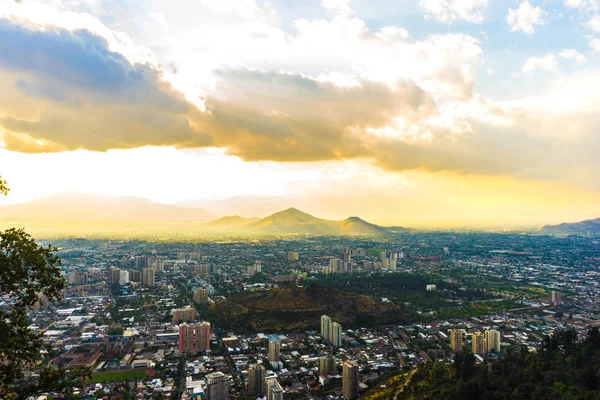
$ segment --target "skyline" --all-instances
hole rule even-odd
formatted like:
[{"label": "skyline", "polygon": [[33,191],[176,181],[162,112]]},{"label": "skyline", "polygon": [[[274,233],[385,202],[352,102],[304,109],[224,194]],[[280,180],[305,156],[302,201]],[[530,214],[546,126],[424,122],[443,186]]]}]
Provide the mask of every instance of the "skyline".
[{"label": "skyline", "polygon": [[0,101],[0,172],[13,189],[0,205],[21,203],[64,191],[134,196],[170,204],[197,199],[211,200],[251,196],[275,196],[287,205],[327,219],[341,219],[354,214],[376,224],[418,227],[479,226],[534,226],[599,217],[598,142],[599,95],[590,90],[600,79],[600,3],[595,0],[538,1],[426,0],[418,2],[356,1],[181,1],[175,5],[160,1],[26,1],[0,4],[0,77],[9,84]]}]

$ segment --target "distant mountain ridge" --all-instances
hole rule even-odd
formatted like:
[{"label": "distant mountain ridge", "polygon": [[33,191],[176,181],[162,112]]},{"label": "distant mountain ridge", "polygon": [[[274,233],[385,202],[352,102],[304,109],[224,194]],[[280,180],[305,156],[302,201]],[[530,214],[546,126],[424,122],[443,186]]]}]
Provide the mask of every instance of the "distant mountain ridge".
[{"label": "distant mountain ridge", "polygon": [[[285,234],[303,234],[326,235],[362,235],[383,234],[389,232],[388,228],[383,227],[369,223],[357,217],[351,217],[341,221],[334,221],[318,218],[294,208],[289,208],[241,227],[242,231],[250,233]],[[406,231],[406,228],[392,228],[396,231],[402,230]]]},{"label": "distant mountain ridge", "polygon": [[597,219],[592,219],[574,223],[564,223],[556,225],[549,225],[545,226],[540,230],[544,233],[553,234],[600,234],[600,218],[595,218]]},{"label": "distant mountain ridge", "polygon": [[23,226],[30,232],[50,236],[109,235],[135,237],[151,236],[156,237],[184,237],[220,234],[297,234],[320,235],[378,235],[390,232],[401,232],[409,230],[402,227],[381,227],[354,216],[340,221],[321,219],[294,208],[290,208],[270,215],[264,218],[247,218],[236,215],[217,218],[201,208],[155,203],[144,198],[64,193],[21,204],[0,206],[0,224],[5,228],[11,226]]}]

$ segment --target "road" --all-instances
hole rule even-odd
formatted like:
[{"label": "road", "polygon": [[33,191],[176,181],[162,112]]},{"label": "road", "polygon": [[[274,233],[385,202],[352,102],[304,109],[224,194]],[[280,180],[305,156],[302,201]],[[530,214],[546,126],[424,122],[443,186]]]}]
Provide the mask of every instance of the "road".
[{"label": "road", "polygon": [[413,376],[418,370],[418,368],[416,368],[409,373],[409,375],[405,381],[395,394],[394,399],[394,400],[398,400],[398,398],[399,394],[403,392],[404,388],[409,385]]}]

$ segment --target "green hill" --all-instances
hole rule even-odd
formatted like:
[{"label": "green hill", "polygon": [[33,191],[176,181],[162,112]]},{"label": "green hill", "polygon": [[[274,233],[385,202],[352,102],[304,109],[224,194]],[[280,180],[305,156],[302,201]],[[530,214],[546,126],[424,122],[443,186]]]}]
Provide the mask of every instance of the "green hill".
[{"label": "green hill", "polygon": [[274,332],[296,330],[315,329],[319,327],[321,315],[326,314],[346,327],[351,327],[400,322],[406,322],[407,314],[403,308],[383,303],[370,296],[338,291],[316,286],[305,288],[278,289],[240,294],[216,303],[211,306],[211,312],[214,316],[215,323],[220,327],[237,331],[254,332]]}]

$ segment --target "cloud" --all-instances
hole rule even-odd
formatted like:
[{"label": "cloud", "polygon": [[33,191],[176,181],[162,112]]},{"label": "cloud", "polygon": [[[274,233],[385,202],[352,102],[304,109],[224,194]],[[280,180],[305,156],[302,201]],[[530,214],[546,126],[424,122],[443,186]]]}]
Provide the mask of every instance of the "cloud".
[{"label": "cloud", "polygon": [[600,52],[600,39],[598,38],[594,38],[589,41],[589,46],[591,50],[595,53],[596,53]]},{"label": "cloud", "polygon": [[597,0],[565,0],[564,4],[566,7],[579,9],[581,11],[598,11],[600,8],[600,2]]},{"label": "cloud", "polygon": [[573,60],[578,63],[580,64],[584,64],[588,62],[586,56],[579,52],[575,49],[565,49],[559,53],[559,56],[565,59]]},{"label": "cloud", "polygon": [[154,21],[162,27],[166,29],[168,28],[168,24],[165,17],[164,13],[160,12],[156,12],[154,13],[150,12],[146,15],[148,15],[148,17]]},{"label": "cloud", "polygon": [[349,16],[352,12],[347,0],[322,0],[322,4],[324,8],[332,12],[337,15],[345,16]]},{"label": "cloud", "polygon": [[557,60],[555,55],[550,53],[543,57],[531,57],[527,59],[525,63],[521,68],[521,73],[528,74],[533,72],[536,70],[544,70],[550,72],[556,72],[558,64]]},{"label": "cloud", "polygon": [[109,51],[105,40],[86,31],[71,32],[61,29],[43,30],[33,26],[23,26],[0,19],[0,75],[5,83],[4,93],[0,102],[0,125],[5,129],[4,140],[8,148],[23,151],[51,151],[83,148],[102,151],[114,148],[127,148],[148,145],[205,145],[210,142],[207,136],[195,131],[189,122],[189,116],[195,109],[177,92],[161,79],[160,73],[149,65],[132,64],[119,54]]},{"label": "cloud", "polygon": [[479,24],[484,21],[483,10],[488,6],[488,0],[421,0],[420,4],[427,12],[426,18],[430,17],[440,22],[450,24],[461,21]]},{"label": "cloud", "polygon": [[527,0],[522,2],[518,8],[516,9],[509,8],[506,19],[511,29],[511,32],[521,31],[528,34],[532,34],[535,30],[535,26],[539,26],[544,24],[544,18],[547,13],[539,7],[533,7]]},{"label": "cloud", "polygon": [[587,26],[595,32],[598,33],[600,33],[600,15],[595,15],[588,21]]}]

